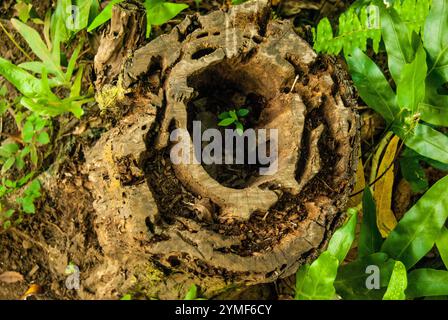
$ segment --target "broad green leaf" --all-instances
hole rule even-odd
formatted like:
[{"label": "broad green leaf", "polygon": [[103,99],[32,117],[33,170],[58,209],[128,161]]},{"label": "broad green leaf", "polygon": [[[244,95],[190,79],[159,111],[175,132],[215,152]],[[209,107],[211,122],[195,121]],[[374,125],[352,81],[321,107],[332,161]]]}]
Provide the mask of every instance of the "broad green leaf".
[{"label": "broad green leaf", "polygon": [[447,34],[448,26],[448,2],[445,0],[432,0],[432,6],[426,22],[423,40],[424,41],[424,45],[430,57],[430,73],[435,72],[439,73],[444,78],[444,82],[448,82],[448,32]]},{"label": "broad green leaf", "polygon": [[119,299],[124,301],[127,300],[132,300],[132,295],[131,294],[127,294],[125,295],[121,298]]},{"label": "broad green leaf", "polygon": [[228,118],[230,118],[230,116],[228,112],[222,112],[224,113],[220,113],[218,116],[218,119],[222,120]]},{"label": "broad green leaf", "polygon": [[58,39],[63,42],[68,41],[73,33],[66,27],[70,22],[70,18],[72,7],[71,0],[57,0],[56,9],[51,17],[50,26],[50,31],[51,39]]},{"label": "broad green leaf", "polygon": [[441,296],[448,295],[448,271],[437,270],[431,269],[417,269],[409,273],[408,280],[408,287],[406,291],[406,296],[409,298],[429,297],[436,296]]},{"label": "broad green leaf", "polygon": [[7,158],[16,153],[19,151],[19,146],[15,143],[9,143],[0,146],[0,157],[4,157]]},{"label": "broad green leaf", "polygon": [[427,71],[426,58],[426,53],[421,44],[416,54],[414,61],[403,66],[400,79],[397,83],[397,102],[400,108],[409,110],[413,114],[415,113],[419,105],[425,99],[425,83]]},{"label": "broad green leaf", "polygon": [[356,49],[351,56],[347,57],[347,60],[352,77],[361,97],[367,105],[377,112],[389,123],[395,119],[395,115],[400,111],[396,103],[396,96],[386,79],[384,75],[376,64],[365,54],[361,50]]},{"label": "broad green leaf", "polygon": [[330,300],[335,298],[335,293],[334,282],[336,278],[339,263],[337,258],[327,251],[325,251],[310,265],[305,265],[300,268],[296,275],[296,287],[295,300]]},{"label": "broad green leaf", "polygon": [[29,71],[39,74],[43,73],[43,72],[46,67],[43,62],[37,61],[34,61],[30,62],[25,62],[18,65],[18,67],[22,68]]},{"label": "broad green leaf", "polygon": [[49,136],[47,132],[42,132],[38,135],[37,140],[37,142],[43,145],[49,144],[50,140]]},{"label": "broad green leaf", "polygon": [[427,77],[426,82],[426,94],[425,99],[419,107],[420,117],[424,121],[437,126],[448,126],[448,116],[447,118],[448,110],[448,95],[444,95],[441,93],[442,85],[448,82],[448,80],[443,78],[443,77],[440,73],[436,71],[432,71]]},{"label": "broad green leaf", "polygon": [[443,227],[441,232],[439,236],[436,241],[436,246],[444,264],[446,269],[448,269],[448,228],[444,227]]},{"label": "broad green leaf", "polygon": [[147,17],[151,24],[156,26],[161,25],[167,22],[172,19],[176,16],[182,11],[188,8],[188,5],[175,3],[155,1],[153,0],[145,0],[145,6],[147,10]]},{"label": "broad green leaf", "polygon": [[[423,102],[418,105],[418,111],[421,115],[420,116],[421,119],[430,124],[437,126],[443,126],[448,127],[448,99],[446,96],[438,95],[439,101],[437,105]],[[441,103],[440,99],[442,100],[446,100],[445,103]]]},{"label": "broad green leaf", "polygon": [[336,230],[329,242],[327,250],[329,252],[338,259],[339,263],[343,262],[353,243],[355,237],[355,233],[357,222],[357,215],[358,213],[356,209],[350,208],[347,212],[348,219],[344,225]]},{"label": "broad green leaf", "polygon": [[45,95],[44,89],[43,89],[41,81],[26,71],[21,68],[2,58],[0,58],[0,74],[4,77],[18,89],[24,96],[31,97],[35,97]]},{"label": "broad green leaf", "polygon": [[[394,259],[389,259],[387,255],[383,253],[376,253],[371,255],[363,257],[340,267],[337,276],[335,283],[336,291],[343,299],[358,300],[374,300],[381,299],[383,296],[387,285],[391,276],[394,265]],[[373,276],[372,274],[367,272],[369,267],[378,267],[379,275],[379,289],[372,288],[367,286],[367,283],[371,284],[368,278]]]},{"label": "broad green leaf", "polygon": [[87,30],[89,32],[93,31],[95,29],[111,19],[112,15],[112,9],[114,5],[122,2],[125,0],[113,0],[108,3],[108,4],[92,22],[89,26]]},{"label": "broad green leaf", "polygon": [[242,108],[244,109],[239,109],[238,112],[238,116],[243,117],[247,116],[249,114],[249,110],[247,109],[246,109]]},{"label": "broad green leaf", "polygon": [[425,191],[428,187],[428,181],[425,172],[420,164],[419,157],[404,157],[402,156],[400,160],[400,166],[401,172],[403,176],[409,183],[413,192],[417,193]]},{"label": "broad green leaf", "polygon": [[197,297],[197,286],[193,284],[188,291],[184,299],[185,300],[195,300]]},{"label": "broad green leaf", "polygon": [[405,23],[401,20],[396,11],[392,8],[387,9],[381,1],[376,2],[380,10],[382,35],[386,47],[388,58],[388,65],[391,74],[396,83],[400,80],[404,66],[412,61],[414,54],[412,45],[410,41],[410,32]]},{"label": "broad green leaf", "polygon": [[361,229],[359,238],[358,249],[358,253],[359,257],[367,256],[378,252],[381,247],[383,241],[380,233],[377,226],[376,213],[376,205],[369,187],[365,187],[362,200],[362,205],[363,211]]},{"label": "broad green leaf", "polygon": [[421,124],[417,124],[413,131],[406,132],[396,128],[394,130],[404,142],[406,146],[423,156],[443,163],[448,164],[448,137],[440,132],[427,125]]},{"label": "broad green leaf", "polygon": [[405,291],[407,287],[407,274],[406,269],[403,263],[399,261],[396,261],[394,267],[385,295],[384,294],[383,300],[405,300],[406,296],[405,295]]},{"label": "broad green leaf", "polygon": [[55,61],[55,58],[42,40],[38,32],[34,29],[16,19],[12,19],[11,22],[15,29],[18,31],[28,44],[34,53],[40,58],[47,68],[48,71],[56,76],[62,81],[64,81],[64,75],[62,72],[58,61]]},{"label": "broad green leaf", "polygon": [[448,186],[448,175],[434,184],[419,200],[404,216],[399,222],[397,226],[389,235],[382,246],[381,251],[386,253],[392,258],[402,261],[408,269],[412,267],[432,249],[443,227],[448,216],[448,197],[440,196],[446,193]]},{"label": "broad green leaf", "polygon": [[229,111],[229,113],[230,117],[234,119],[236,121],[238,121],[238,117],[235,111],[233,110]]},{"label": "broad green leaf", "polygon": [[235,121],[235,119],[231,118],[227,118],[225,119],[224,119],[218,123],[218,126],[228,126],[234,123]]},{"label": "broad green leaf", "polygon": [[81,30],[87,27],[89,22],[89,15],[92,4],[95,0],[76,0],[75,2],[78,7],[79,11],[77,16],[76,17],[76,31]]}]

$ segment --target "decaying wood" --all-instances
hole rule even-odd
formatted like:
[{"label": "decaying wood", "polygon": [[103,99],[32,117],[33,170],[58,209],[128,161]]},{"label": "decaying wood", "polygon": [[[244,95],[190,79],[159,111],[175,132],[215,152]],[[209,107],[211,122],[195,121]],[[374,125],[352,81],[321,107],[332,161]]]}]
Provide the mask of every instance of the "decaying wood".
[{"label": "decaying wood", "polygon": [[[296,35],[289,22],[270,20],[269,0],[257,0],[204,16],[189,16],[169,33],[161,36],[134,52],[129,60],[124,52],[108,54],[105,44],[95,60],[99,88],[118,77],[123,79],[123,89],[134,104],[131,112],[112,129],[102,135],[92,148],[84,151],[85,163],[77,172],[82,182],[46,175],[41,178],[48,203],[57,203],[74,196],[60,193],[76,190],[84,197],[69,208],[65,205],[52,205],[53,214],[67,240],[53,244],[42,244],[51,235],[62,232],[49,226],[45,237],[40,237],[38,246],[47,252],[50,276],[55,282],[54,296],[62,296],[64,265],[76,257],[75,262],[81,269],[81,289],[75,293],[78,298],[117,298],[126,293],[135,292],[158,298],[181,298],[193,283],[199,286],[204,297],[218,297],[229,288],[269,282],[292,275],[302,263],[311,261],[325,245],[340,217],[353,185],[359,144],[358,119],[353,110],[350,87],[335,61],[317,56],[306,42]],[[174,128],[187,128],[189,124],[188,105],[209,86],[220,89],[222,83],[237,85],[240,96],[255,94],[265,101],[255,128],[279,128],[279,170],[274,176],[253,176],[244,188],[236,189],[224,186],[215,179],[200,165],[175,165],[170,162],[169,151],[173,146],[168,138]],[[101,68],[114,57],[123,56],[124,70]],[[76,221],[88,226],[89,236],[79,233]],[[62,218],[76,208],[75,222]],[[117,48],[110,32],[103,41]],[[123,31],[128,36],[125,18],[124,25],[110,28]]]}]

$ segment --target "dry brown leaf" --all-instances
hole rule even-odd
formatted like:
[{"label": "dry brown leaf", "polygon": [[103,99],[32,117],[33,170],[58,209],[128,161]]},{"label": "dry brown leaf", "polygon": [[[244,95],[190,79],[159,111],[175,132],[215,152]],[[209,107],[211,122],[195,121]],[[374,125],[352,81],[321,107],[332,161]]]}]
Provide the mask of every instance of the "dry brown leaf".
[{"label": "dry brown leaf", "polygon": [[394,179],[394,166],[393,164],[398,147],[399,137],[395,136],[389,143],[382,159],[378,170],[377,177],[383,176],[374,184],[374,199],[377,206],[377,224],[381,235],[385,238],[395,227],[397,225],[397,221],[391,207],[392,201],[392,195]]},{"label": "dry brown leaf", "polygon": [[24,277],[20,273],[13,271],[7,271],[1,274],[0,275],[0,282],[8,283],[9,284],[24,281]]}]

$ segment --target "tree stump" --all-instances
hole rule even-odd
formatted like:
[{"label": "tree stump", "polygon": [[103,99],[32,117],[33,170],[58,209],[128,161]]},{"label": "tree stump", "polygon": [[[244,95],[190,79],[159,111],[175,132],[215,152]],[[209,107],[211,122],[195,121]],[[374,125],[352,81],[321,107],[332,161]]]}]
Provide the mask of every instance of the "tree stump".
[{"label": "tree stump", "polygon": [[[169,33],[159,37],[130,55],[128,51],[105,47],[126,43],[127,50],[139,41],[122,35],[143,33],[117,26],[117,19],[129,23],[130,19],[141,22],[140,15],[114,13],[111,32],[106,33],[95,62],[98,95],[109,101],[123,99],[122,103],[132,105],[131,111],[97,141],[93,147],[83,153],[85,163],[58,176],[44,174],[41,179],[46,195],[43,213],[36,216],[35,223],[12,234],[36,243],[33,255],[41,267],[42,279],[52,281],[50,297],[117,298],[131,291],[162,299],[182,298],[193,283],[201,287],[201,295],[208,298],[225,296],[227,290],[275,281],[294,274],[299,266],[314,259],[325,245],[339,221],[353,186],[357,160],[359,121],[355,112],[353,95],[346,75],[335,60],[317,56],[308,44],[295,33],[290,22],[270,19],[269,0],[256,0],[203,16],[189,16]],[[278,129],[277,172],[270,175],[259,175],[261,165],[232,164],[174,163],[169,154],[178,145],[169,138],[176,129],[185,129],[187,139],[193,139],[193,121],[201,121],[206,129],[224,130],[217,126],[219,113],[229,108],[244,108],[251,110],[245,124],[248,130]],[[64,267],[72,260],[80,269],[80,291],[68,292],[65,288]],[[118,68],[115,57],[129,58]],[[192,146],[183,155],[195,154],[199,148]],[[118,30],[118,41],[113,40],[113,30]],[[9,239],[0,238],[0,243],[10,243]],[[209,145],[202,142],[199,152]],[[25,234],[34,232],[33,240]],[[114,66],[101,71],[103,65]]]},{"label": "tree stump", "polygon": [[[297,36],[288,22],[269,20],[270,10],[268,1],[251,1],[225,12],[217,11],[205,16],[189,16],[168,34],[161,36],[135,52],[124,71],[124,85],[126,90],[134,92],[136,101],[149,101],[149,105],[138,108],[115,128],[102,137],[87,157],[88,174],[94,186],[96,221],[100,244],[106,255],[124,257],[130,255],[141,261],[153,261],[163,271],[147,284],[138,276],[139,289],[148,293],[172,297],[154,284],[161,280],[165,285],[187,279],[179,296],[192,282],[200,285],[206,297],[214,296],[228,287],[270,282],[293,274],[302,263],[311,258],[323,247],[348,199],[357,162],[358,136],[358,119],[354,112],[349,88],[340,70],[330,61],[318,57],[306,42]],[[189,132],[187,138],[192,140],[192,121],[210,122],[207,128],[216,128],[218,114],[229,106],[249,108],[254,115],[249,126],[255,130],[278,128],[278,172],[272,175],[257,175],[247,166],[210,165],[187,163],[173,164],[169,151],[177,145],[168,139],[174,130],[181,128]],[[193,154],[197,151],[191,143],[187,153]]]}]

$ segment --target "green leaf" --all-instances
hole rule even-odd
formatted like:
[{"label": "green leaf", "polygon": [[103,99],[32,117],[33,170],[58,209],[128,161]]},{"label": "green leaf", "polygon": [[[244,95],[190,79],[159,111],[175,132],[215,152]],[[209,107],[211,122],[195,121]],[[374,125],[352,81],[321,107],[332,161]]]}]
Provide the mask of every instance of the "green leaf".
[{"label": "green leaf", "polygon": [[37,165],[38,161],[38,156],[37,149],[35,145],[31,145],[30,148],[30,154],[31,162],[35,165]]},{"label": "green leaf", "polygon": [[66,80],[64,76],[60,67],[58,59],[56,60],[45,44],[42,40],[38,32],[34,29],[16,19],[12,19],[11,22],[14,27],[22,36],[28,44],[32,50],[42,61],[45,65],[48,71],[56,76],[62,81]]},{"label": "green leaf", "polygon": [[236,130],[237,134],[241,136],[242,136],[244,132],[244,128],[242,123],[238,121],[235,122]]},{"label": "green leaf", "polygon": [[29,71],[39,74],[43,73],[46,67],[43,62],[37,61],[33,61],[31,62],[25,62],[18,65],[18,67],[22,68]]},{"label": "green leaf", "polygon": [[225,119],[224,119],[218,123],[218,126],[228,126],[234,123],[235,121],[235,119],[231,118],[227,118]]},{"label": "green leaf", "polygon": [[402,157],[400,160],[400,166],[401,172],[405,180],[408,181],[411,186],[412,191],[416,193],[422,192],[428,189],[428,181],[425,172],[420,164],[419,157]]},{"label": "green leaf", "polygon": [[0,57],[0,74],[4,77],[20,91],[24,96],[31,97],[35,97],[44,95],[45,93],[40,79],[38,79],[26,71],[19,67]]},{"label": "green leaf", "polygon": [[427,70],[426,59],[426,53],[422,46],[420,45],[413,62],[403,66],[400,79],[397,84],[397,101],[400,108],[409,110],[413,114],[415,113],[419,105],[425,99],[425,83]]},{"label": "green leaf", "polygon": [[184,4],[171,3],[167,2],[162,2],[158,0],[145,0],[145,7],[147,11],[147,17],[150,23],[156,26],[161,25],[167,22],[172,19],[176,16],[182,11],[188,8],[188,5]]},{"label": "green leaf", "polygon": [[443,227],[441,232],[439,236],[436,241],[436,246],[444,264],[446,269],[448,269],[448,228],[444,227]]},{"label": "green leaf", "polygon": [[243,117],[247,116],[249,114],[249,110],[247,109],[246,109],[242,108],[244,109],[239,109],[238,112],[238,116]]},{"label": "green leaf", "polygon": [[343,262],[353,243],[355,236],[355,231],[357,223],[357,213],[358,213],[356,209],[351,208],[347,210],[347,214],[348,218],[347,222],[334,233],[329,242],[327,250],[329,252],[338,259],[339,263]]},{"label": "green leaf", "polygon": [[339,263],[337,258],[327,251],[325,251],[310,265],[303,265],[298,271],[296,275],[296,287],[295,300],[329,300],[335,298],[335,293],[334,282],[336,278]]},{"label": "green leaf", "polygon": [[441,296],[448,295],[448,271],[437,270],[431,269],[416,269],[409,274],[408,281],[408,287],[406,291],[406,296],[409,298],[429,297],[436,296]]},{"label": "green leaf", "polygon": [[381,247],[383,241],[380,233],[378,229],[376,215],[376,205],[369,187],[366,187],[364,190],[362,201],[363,214],[358,246],[358,253],[359,257],[367,256],[378,252]]},{"label": "green leaf", "polygon": [[382,247],[381,251],[386,253],[392,258],[402,261],[408,269],[412,267],[432,249],[443,227],[448,216],[448,197],[440,196],[446,193],[448,186],[448,175],[434,184],[419,200],[404,216],[399,222],[395,229],[389,235]]},{"label": "green leaf", "polygon": [[185,300],[195,300],[197,298],[197,294],[198,290],[196,285],[193,284],[188,291],[184,299]]},{"label": "green leaf", "polygon": [[387,290],[382,300],[405,300],[406,296],[405,295],[405,291],[407,287],[407,274],[406,269],[403,263],[399,261],[396,261],[394,267]]},{"label": "green leaf", "polygon": [[22,198],[20,202],[21,202],[23,212],[24,212],[28,214],[34,214],[35,212],[35,206],[33,202],[33,199],[28,197],[24,197],[26,198]]},{"label": "green leaf", "polygon": [[[387,285],[391,276],[394,265],[394,259],[389,259],[387,255],[383,253],[376,253],[371,255],[360,258],[339,268],[338,274],[335,283],[336,291],[343,299],[358,300],[374,300],[381,299],[383,296]],[[367,281],[370,274],[365,272],[369,266],[377,266],[379,271],[380,289],[369,289],[366,284]]]},{"label": "green leaf", "polygon": [[3,225],[3,229],[6,230],[10,228],[11,226],[11,221],[8,220],[4,222]]},{"label": "green leaf", "polygon": [[111,19],[112,15],[112,10],[114,5],[122,2],[125,0],[113,0],[108,3],[108,4],[101,12],[92,22],[89,26],[87,30],[89,32],[93,31],[95,29]]},{"label": "green leaf", "polygon": [[42,132],[38,135],[37,140],[37,142],[43,145],[49,144],[50,140],[49,136],[47,132]]},{"label": "green leaf", "polygon": [[14,154],[18,152],[19,148],[19,146],[15,143],[8,143],[10,144],[5,144],[0,147],[0,157],[4,157],[7,158]]},{"label": "green leaf", "polygon": [[84,66],[81,65],[77,73],[74,81],[71,88],[70,97],[76,97],[80,96],[82,84],[83,74],[84,70]]},{"label": "green leaf", "polygon": [[35,198],[40,196],[41,195],[40,192],[41,186],[39,180],[36,179],[31,182],[25,192],[25,194],[32,196]]},{"label": "green leaf", "polygon": [[421,124],[417,124],[413,131],[407,132],[404,131],[400,128],[394,128],[395,133],[403,140],[406,146],[423,156],[443,163],[448,164],[448,137],[440,132],[427,125]]},{"label": "green leaf", "polygon": [[120,300],[124,300],[122,301],[128,300],[132,300],[132,295],[131,294],[127,294],[123,296]]},{"label": "green leaf", "polygon": [[83,39],[81,39],[78,45],[73,52],[73,53],[70,58],[67,68],[66,74],[66,78],[69,82],[70,81],[73,74],[74,68],[75,70],[77,60],[80,52],[83,47],[84,43]]},{"label": "green leaf", "polygon": [[32,4],[30,4],[23,2],[19,2],[15,4],[14,7],[18,14],[19,19],[23,22],[26,23],[30,17],[30,12],[32,8]]},{"label": "green leaf", "polygon": [[230,118],[229,112],[222,112],[224,113],[220,113],[218,116],[218,119],[222,120],[228,118]]},{"label": "green leaf", "polygon": [[238,121],[238,117],[235,111],[236,110],[233,110],[229,111],[229,113],[230,117],[236,121]]},{"label": "green leaf", "polygon": [[11,169],[13,165],[14,165],[16,160],[15,157],[11,157],[7,159],[3,165],[1,171],[2,174],[4,174]]},{"label": "green leaf", "polygon": [[7,218],[11,218],[15,211],[14,209],[11,209],[7,210],[4,214],[5,217]]},{"label": "green leaf", "polygon": [[95,0],[76,0],[75,2],[78,7],[79,11],[79,12],[76,17],[76,21],[77,20],[75,25],[76,27],[75,31],[81,30],[87,27],[89,22],[89,15],[92,4]]},{"label": "green leaf", "polygon": [[382,2],[378,1],[376,3],[380,10],[382,35],[386,48],[388,57],[388,65],[391,74],[396,83],[399,82],[404,66],[412,61],[414,55],[413,48],[410,41],[410,32],[405,23],[400,18],[397,13],[393,8],[387,9]]},{"label": "green leaf", "polygon": [[[443,126],[448,127],[448,101],[445,96],[439,95],[432,95],[435,99],[439,98],[438,104],[433,104],[422,102],[418,105],[418,111],[421,115],[420,116],[421,119],[430,124],[437,126]],[[447,100],[446,103],[441,102],[440,99]]]},{"label": "green leaf", "polygon": [[365,54],[360,50],[356,48],[351,56],[347,57],[347,60],[352,77],[361,97],[367,105],[380,114],[389,123],[395,119],[395,116],[399,111],[396,101],[396,96],[386,79],[384,75],[376,64]]},{"label": "green leaf", "polygon": [[448,32],[447,34],[448,26],[448,4],[446,0],[433,0],[430,12],[426,22],[423,41],[430,58],[430,73],[435,72],[439,73],[443,77],[444,82],[448,82]]},{"label": "green leaf", "polygon": [[24,141],[24,142],[28,143],[32,142],[34,136],[35,130],[34,132],[34,127],[31,121],[26,121],[22,129],[22,137]]}]

